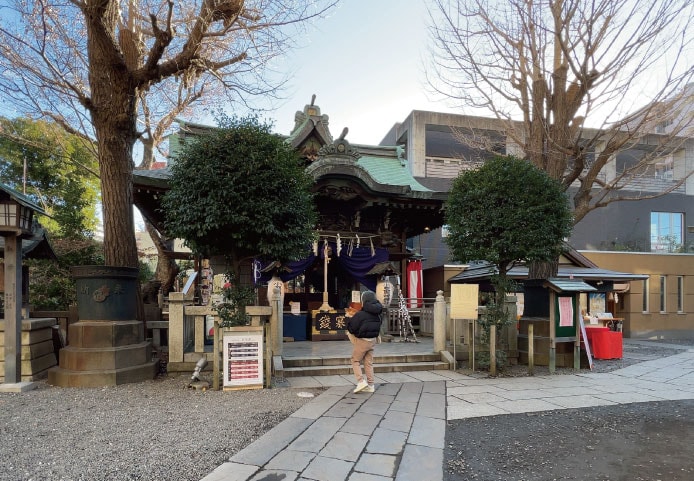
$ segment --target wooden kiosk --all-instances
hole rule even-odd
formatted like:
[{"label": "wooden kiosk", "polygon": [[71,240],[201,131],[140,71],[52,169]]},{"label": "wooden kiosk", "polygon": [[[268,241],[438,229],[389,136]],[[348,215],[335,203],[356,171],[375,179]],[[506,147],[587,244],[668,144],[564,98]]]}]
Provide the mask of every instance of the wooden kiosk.
[{"label": "wooden kiosk", "polygon": [[[556,369],[556,352],[558,343],[573,343],[573,366],[575,370],[580,370],[580,343],[583,318],[580,311],[579,298],[579,293],[596,291],[596,288],[580,280],[550,278],[544,284],[550,294],[549,333],[550,337],[549,372],[553,373]],[[591,358],[588,344],[586,344],[589,362]]]}]

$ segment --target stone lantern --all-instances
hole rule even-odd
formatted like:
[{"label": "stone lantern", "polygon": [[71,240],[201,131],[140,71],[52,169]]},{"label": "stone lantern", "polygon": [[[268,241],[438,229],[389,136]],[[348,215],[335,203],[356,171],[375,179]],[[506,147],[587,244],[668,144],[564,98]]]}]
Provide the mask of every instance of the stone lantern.
[{"label": "stone lantern", "polygon": [[0,385],[0,391],[21,392],[32,388],[34,384],[21,382],[21,337],[22,317],[21,313],[22,299],[22,258],[21,239],[31,235],[34,212],[46,215],[44,211],[25,196],[5,185],[0,183],[0,234],[5,238],[4,257],[4,383]]}]

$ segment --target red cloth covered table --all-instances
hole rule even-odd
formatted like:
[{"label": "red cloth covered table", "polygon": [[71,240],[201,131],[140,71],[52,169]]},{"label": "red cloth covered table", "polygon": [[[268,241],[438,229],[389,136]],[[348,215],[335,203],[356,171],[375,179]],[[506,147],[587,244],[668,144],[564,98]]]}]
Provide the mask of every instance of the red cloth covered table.
[{"label": "red cloth covered table", "polygon": [[593,344],[592,340],[593,336],[593,333],[598,332],[605,332],[609,331],[609,328],[602,326],[596,326],[594,327],[590,325],[586,325],[585,327],[586,337],[592,349]]},{"label": "red cloth covered table", "polygon": [[589,340],[594,358],[599,359],[621,359],[623,351],[622,346],[622,333],[611,331],[608,329],[602,330],[590,329],[593,331],[592,335],[588,335],[588,329],[587,332],[587,336]]}]

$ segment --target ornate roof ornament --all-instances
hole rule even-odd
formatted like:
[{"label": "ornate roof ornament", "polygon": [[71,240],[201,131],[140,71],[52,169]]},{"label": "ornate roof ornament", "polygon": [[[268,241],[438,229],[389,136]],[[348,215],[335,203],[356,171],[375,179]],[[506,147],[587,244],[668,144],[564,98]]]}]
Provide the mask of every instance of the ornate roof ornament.
[{"label": "ornate roof ornament", "polygon": [[319,150],[318,154],[320,157],[329,156],[333,157],[342,156],[349,158],[355,161],[361,157],[359,150],[351,146],[351,145],[345,138],[348,132],[348,128],[345,126],[339,138],[331,144],[326,144]]}]

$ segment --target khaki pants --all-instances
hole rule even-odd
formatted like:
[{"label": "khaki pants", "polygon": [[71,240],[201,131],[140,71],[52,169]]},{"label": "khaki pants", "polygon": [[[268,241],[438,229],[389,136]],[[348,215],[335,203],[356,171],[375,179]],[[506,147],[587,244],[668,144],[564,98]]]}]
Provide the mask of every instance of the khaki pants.
[{"label": "khaki pants", "polygon": [[363,378],[360,362],[364,361],[364,369],[366,376],[366,380],[369,385],[374,385],[373,355],[373,351],[375,343],[375,339],[367,339],[350,336],[353,343],[352,362],[352,366],[357,382],[361,382]]}]

